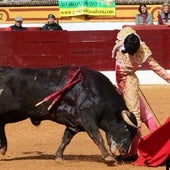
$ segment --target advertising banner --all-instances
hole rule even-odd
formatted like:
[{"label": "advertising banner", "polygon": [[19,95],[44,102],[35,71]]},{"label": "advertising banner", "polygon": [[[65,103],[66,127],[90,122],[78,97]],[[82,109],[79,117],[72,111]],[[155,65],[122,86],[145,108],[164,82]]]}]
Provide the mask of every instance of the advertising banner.
[{"label": "advertising banner", "polygon": [[114,0],[59,0],[58,3],[59,1],[60,16],[63,17],[74,16],[83,15],[87,15],[104,16],[115,16],[115,11],[116,5]]}]

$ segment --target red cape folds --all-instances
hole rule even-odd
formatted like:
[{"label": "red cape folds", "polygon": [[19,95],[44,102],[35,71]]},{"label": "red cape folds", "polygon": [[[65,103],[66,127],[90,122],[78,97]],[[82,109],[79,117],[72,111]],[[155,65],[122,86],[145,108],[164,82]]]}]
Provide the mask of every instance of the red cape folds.
[{"label": "red cape folds", "polygon": [[139,143],[138,148],[140,157],[139,155],[138,159],[132,164],[144,166],[148,166],[155,167],[160,165],[166,161],[168,159],[170,159],[170,117],[169,117],[166,122],[155,131],[148,135],[142,138],[142,139]]}]

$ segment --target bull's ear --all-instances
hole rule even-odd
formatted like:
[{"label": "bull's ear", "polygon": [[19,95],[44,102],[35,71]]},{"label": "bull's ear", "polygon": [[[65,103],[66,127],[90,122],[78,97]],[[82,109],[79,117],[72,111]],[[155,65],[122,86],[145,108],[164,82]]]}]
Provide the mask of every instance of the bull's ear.
[{"label": "bull's ear", "polygon": [[131,114],[129,114],[131,113],[126,110],[123,110],[121,113],[121,115],[124,121],[129,125],[135,128],[138,128],[129,118]]}]

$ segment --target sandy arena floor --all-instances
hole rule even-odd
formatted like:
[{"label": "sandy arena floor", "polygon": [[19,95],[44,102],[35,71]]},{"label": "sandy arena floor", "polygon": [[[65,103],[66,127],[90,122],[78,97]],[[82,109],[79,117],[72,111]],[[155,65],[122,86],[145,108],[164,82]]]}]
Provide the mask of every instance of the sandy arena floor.
[{"label": "sandy arena floor", "polygon": [[[25,120],[14,124],[8,124],[6,127],[6,131],[8,139],[8,150],[5,156],[0,156],[0,170],[52,170],[56,169],[65,170],[94,170],[92,169],[101,170],[148,170],[152,169],[161,170],[165,170],[165,166],[161,166],[156,168],[142,167],[135,166],[126,163],[111,167],[108,166],[102,161],[100,152],[98,148],[88,136],[86,133],[80,133],[75,136],[69,145],[66,149],[64,155],[65,161],[61,162],[56,162],[54,159],[54,154],[60,143],[62,135],[64,130],[64,126],[49,121],[45,121],[38,127],[33,126],[29,120]],[[163,85],[159,86],[142,86],[141,88],[149,103],[156,115],[161,125],[164,122],[170,114],[170,107],[169,103],[170,95],[170,86]],[[144,135],[148,133],[147,128],[143,124],[142,130]]]}]

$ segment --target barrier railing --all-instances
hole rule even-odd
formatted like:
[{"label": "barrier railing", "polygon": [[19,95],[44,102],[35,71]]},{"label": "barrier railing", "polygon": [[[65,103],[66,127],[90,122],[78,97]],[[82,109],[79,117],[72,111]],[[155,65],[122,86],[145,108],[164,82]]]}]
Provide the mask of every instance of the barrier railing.
[{"label": "barrier railing", "polygon": [[[114,59],[111,58],[112,53],[112,49],[115,42],[117,33],[120,30],[100,31],[42,31],[38,28],[29,28],[29,31],[11,31],[11,32],[0,30],[0,65],[3,66],[26,67],[55,67],[61,65],[70,65],[74,64],[83,66],[87,66],[94,69],[103,71],[104,70],[114,70]],[[164,68],[170,69],[170,27],[148,26],[132,26],[137,32],[141,37],[142,41],[144,41],[149,46],[153,53],[153,55]],[[147,65],[141,68],[143,69],[149,69]]]}]

